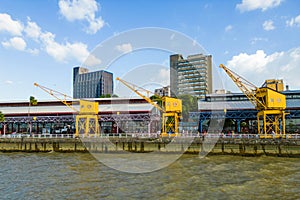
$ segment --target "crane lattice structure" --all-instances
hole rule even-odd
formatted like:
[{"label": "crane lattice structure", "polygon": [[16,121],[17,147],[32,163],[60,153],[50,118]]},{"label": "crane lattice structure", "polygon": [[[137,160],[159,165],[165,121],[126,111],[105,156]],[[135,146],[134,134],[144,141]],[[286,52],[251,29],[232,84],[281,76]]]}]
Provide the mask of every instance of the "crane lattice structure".
[{"label": "crane lattice structure", "polygon": [[152,92],[136,85],[132,83],[130,83],[118,77],[115,79],[119,81],[123,84],[145,100],[159,110],[162,114],[162,129],[161,134],[163,137],[168,136],[177,136],[179,132],[179,123],[182,113],[182,100],[165,96],[161,97],[159,96],[162,100],[162,106],[160,106],[152,100],[151,101],[150,95]]},{"label": "crane lattice structure", "polygon": [[[83,134],[86,136],[90,134],[98,134],[100,133],[100,129],[98,119],[98,102],[95,102],[83,100],[75,100],[71,97],[58,91],[54,90],[38,84],[39,83],[34,83],[34,86],[38,87],[58,100],[71,109],[76,116],[76,130],[75,134],[77,138],[78,137]],[[80,110],[79,108],[79,110],[74,107],[73,104],[74,101],[79,101]]]},{"label": "crane lattice structure", "polygon": [[222,64],[220,64],[220,68],[222,68],[246,96],[253,105],[254,105],[258,112],[257,115],[257,122],[258,134],[262,137],[266,138],[274,135],[277,137],[281,137],[281,134],[285,135],[285,127],[286,125],[285,120],[286,112],[285,114],[286,102],[286,98],[284,94],[280,93],[283,89],[283,84],[282,80],[266,80],[264,85],[259,88],[242,77],[236,73],[226,67]]}]

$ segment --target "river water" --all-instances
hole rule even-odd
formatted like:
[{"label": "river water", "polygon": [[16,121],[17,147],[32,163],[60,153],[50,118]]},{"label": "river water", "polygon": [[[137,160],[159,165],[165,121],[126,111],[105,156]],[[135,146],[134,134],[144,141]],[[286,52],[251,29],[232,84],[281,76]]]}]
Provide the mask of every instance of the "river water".
[{"label": "river water", "polygon": [[300,199],[300,158],[254,157],[228,156],[210,156],[201,158],[197,155],[184,155],[169,166],[163,169],[148,173],[136,174],[121,172],[110,168],[97,161],[91,154],[85,153],[0,153],[0,188],[1,194],[0,199]]}]

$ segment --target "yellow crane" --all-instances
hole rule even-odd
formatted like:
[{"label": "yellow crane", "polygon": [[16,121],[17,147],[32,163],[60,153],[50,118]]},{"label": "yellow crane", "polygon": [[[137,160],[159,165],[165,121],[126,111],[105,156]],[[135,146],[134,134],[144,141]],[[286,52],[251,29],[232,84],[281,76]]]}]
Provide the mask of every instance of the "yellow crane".
[{"label": "yellow crane", "polygon": [[220,64],[220,68],[222,68],[239,88],[246,96],[253,105],[254,105],[258,112],[257,115],[257,123],[258,133],[261,137],[265,138],[276,137],[280,137],[282,134],[285,135],[285,118],[286,98],[284,94],[280,93],[283,89],[283,80],[266,80],[262,87],[259,88],[228,68],[222,64]]},{"label": "yellow crane", "polygon": [[[120,81],[123,84],[141,97],[160,111],[161,111],[162,115],[162,131],[161,133],[162,137],[171,136],[177,136],[177,135],[179,131],[179,122],[181,117],[182,111],[182,100],[174,98],[163,96],[165,97],[161,97],[162,101],[162,106],[160,106],[156,103],[150,99],[150,95],[152,92],[150,91],[133,84],[121,79],[121,78],[117,77],[116,80]],[[142,94],[146,92],[146,95]]]},{"label": "yellow crane", "polygon": [[[83,100],[79,100],[79,102],[80,110],[76,109],[73,105],[73,98],[67,95],[62,93],[38,84],[39,83],[34,83],[34,86],[38,87],[55,98],[74,111],[74,114],[76,114],[76,129],[75,136],[79,138],[79,134],[89,135],[90,134],[99,134],[100,130],[98,120],[98,102],[95,102]],[[67,98],[69,99],[71,100],[67,100]]]}]

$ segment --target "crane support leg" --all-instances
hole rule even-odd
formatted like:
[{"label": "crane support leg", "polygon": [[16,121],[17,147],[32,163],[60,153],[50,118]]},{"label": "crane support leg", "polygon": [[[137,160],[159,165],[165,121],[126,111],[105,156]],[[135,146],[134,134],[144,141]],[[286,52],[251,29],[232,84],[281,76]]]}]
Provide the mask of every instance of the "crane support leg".
[{"label": "crane support leg", "polygon": [[163,137],[167,136],[171,136],[173,137],[177,136],[177,135],[179,131],[179,117],[178,113],[174,112],[169,112],[171,113],[163,113],[162,118],[162,135]]},{"label": "crane support leg", "polygon": [[96,135],[94,134],[98,135],[100,132],[100,130],[98,120],[98,116],[96,115],[77,115],[76,118],[76,137],[80,136],[79,135],[79,134],[83,134],[86,136],[91,134]]},{"label": "crane support leg", "polygon": [[[286,113],[284,111],[280,110],[265,110],[258,112],[257,116],[258,126],[258,133],[261,137],[266,138],[276,137],[277,138],[283,136],[281,135],[285,135],[285,128],[281,128],[284,127],[285,127],[285,117]],[[261,123],[262,120],[262,125]]]}]

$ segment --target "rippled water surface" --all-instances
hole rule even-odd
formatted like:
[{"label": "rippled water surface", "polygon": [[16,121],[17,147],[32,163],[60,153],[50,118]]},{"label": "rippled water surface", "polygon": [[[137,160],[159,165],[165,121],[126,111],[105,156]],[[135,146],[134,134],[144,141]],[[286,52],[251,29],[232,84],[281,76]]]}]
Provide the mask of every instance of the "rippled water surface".
[{"label": "rippled water surface", "polygon": [[252,157],[226,156],[211,156],[200,159],[197,155],[184,155],[168,167],[154,172],[141,174],[132,174],[118,171],[110,168],[100,163],[89,154],[37,153],[1,153],[0,158],[0,183],[1,199],[300,199],[300,158]]}]

